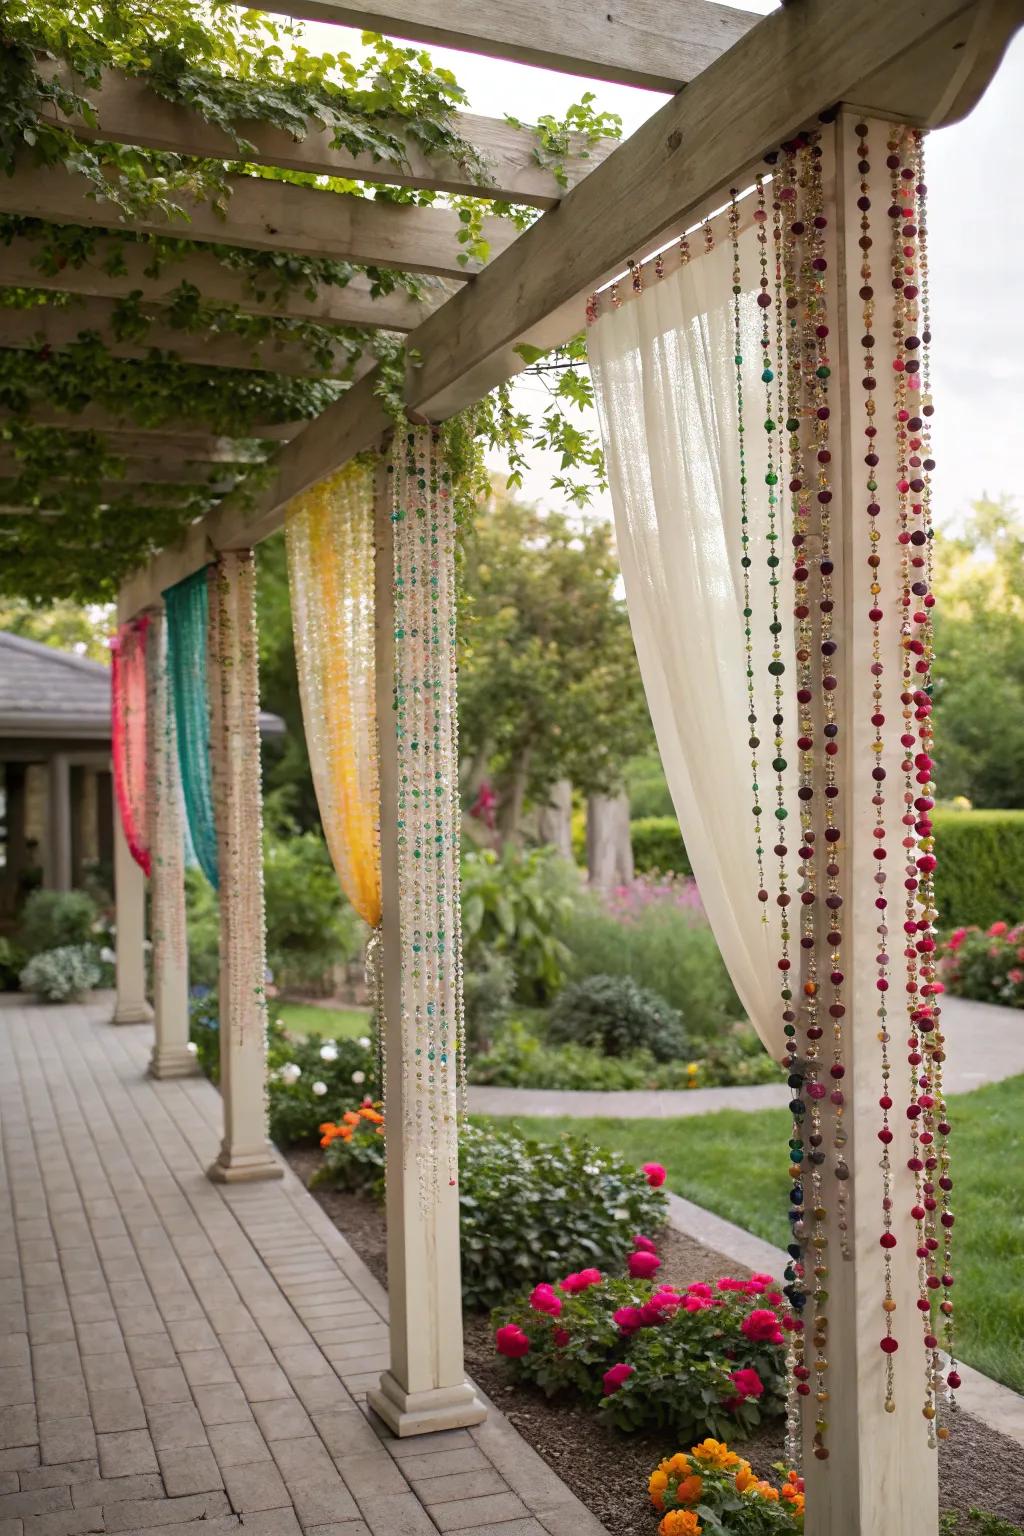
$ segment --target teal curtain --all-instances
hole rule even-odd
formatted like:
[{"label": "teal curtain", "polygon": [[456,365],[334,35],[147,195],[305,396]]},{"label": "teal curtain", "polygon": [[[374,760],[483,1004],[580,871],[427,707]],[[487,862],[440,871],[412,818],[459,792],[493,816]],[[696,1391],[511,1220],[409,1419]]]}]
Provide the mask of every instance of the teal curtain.
[{"label": "teal curtain", "polygon": [[213,802],[207,674],[208,624],[209,605],[207,568],[203,568],[163,593],[166,615],[169,675],[175,715],[181,780],[188,834],[197,862],[215,890],[218,886],[218,856]]}]

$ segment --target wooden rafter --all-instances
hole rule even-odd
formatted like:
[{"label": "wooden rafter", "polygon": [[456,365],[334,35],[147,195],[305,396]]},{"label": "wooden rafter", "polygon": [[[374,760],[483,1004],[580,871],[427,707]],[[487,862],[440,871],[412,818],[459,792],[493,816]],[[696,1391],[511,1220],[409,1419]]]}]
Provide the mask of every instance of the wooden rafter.
[{"label": "wooden rafter", "polygon": [[374,298],[369,278],[357,272],[345,286],[314,283],[312,297],[299,280],[276,292],[274,273],[268,273],[261,288],[242,273],[225,265],[212,250],[197,251],[177,260],[167,260],[157,274],[148,273],[154,254],[145,243],[132,244],[100,236],[88,260],[77,266],[68,262],[55,273],[40,270],[42,242],[22,235],[0,250],[0,286],[22,287],[114,299],[138,293],[145,303],[168,303],[183,284],[196,288],[208,303],[236,306],[246,313],[302,319],[338,324],[373,325],[396,331],[412,330],[457,289],[457,283],[425,276],[422,298],[416,298],[401,288]]},{"label": "wooden rafter", "polygon": [[[0,211],[53,222],[167,235],[208,243],[329,258],[450,277],[465,277],[467,270],[456,259],[463,248],[456,237],[464,227],[454,210],[404,205],[334,193],[259,177],[233,176],[227,179],[230,192],[226,215],[220,215],[211,205],[185,197],[175,199],[190,217],[173,223],[155,210],[137,218],[121,219],[114,204],[96,199],[86,178],[61,166],[42,168],[25,163],[13,176],[0,178]],[[484,236],[495,256],[507,248],[516,237],[516,228],[507,220],[491,217],[484,220]]]},{"label": "wooden rafter", "polygon": [[699,74],[744,35],[757,20],[756,15],[705,0],[601,0],[600,5],[581,0],[457,0],[387,0],[373,8],[361,8],[346,0],[259,0],[255,8],[309,19],[324,20],[436,45],[500,57],[580,75],[673,92]]},{"label": "wooden rafter", "polygon": [[303,342],[264,338],[253,340],[228,332],[192,331],[170,325],[158,306],[142,306],[141,315],[150,322],[145,335],[129,340],[119,339],[114,325],[118,301],[91,299],[84,307],[39,305],[25,310],[0,306],[0,347],[36,350],[41,348],[60,349],[94,333],[112,357],[144,361],[153,347],[173,354],[180,362],[207,367],[265,371],[309,377],[323,376],[352,377],[369,367],[372,358],[353,360],[349,347],[342,341],[330,343],[331,361],[320,362]]},{"label": "wooden rafter", "polygon": [[[123,475],[103,483],[107,488],[159,484],[207,487],[212,493],[226,493],[245,471],[244,465],[234,474],[225,469],[216,470],[208,463],[201,462],[192,463],[181,460],[147,458],[126,462]],[[0,480],[17,480],[26,466],[12,454],[0,452]],[[60,477],[54,477],[52,493],[49,489],[43,490],[43,495],[59,495]]]},{"label": "wooden rafter", "polygon": [[[502,199],[549,209],[565,194],[552,169],[538,163],[536,136],[501,120],[459,113],[452,126],[479,157],[484,169],[430,156],[408,139],[405,163],[398,164],[333,146],[331,132],[312,119],[302,140],[266,123],[241,121],[237,132],[252,147],[243,157],[253,162],[302,172]],[[234,138],[193,111],[166,100],[141,79],[106,69],[99,88],[88,87],[63,65],[43,60],[38,67],[45,78],[58,78],[92,103],[97,123],[92,124],[79,117],[66,119],[48,109],[53,119],[72,128],[79,138],[117,142],[195,157],[231,160],[241,158]],[[571,186],[610,152],[612,140],[590,148],[578,137],[571,143],[563,171]],[[394,121],[395,132],[402,134],[402,122]]]},{"label": "wooden rafter", "polygon": [[[154,426],[141,426],[125,412],[112,411],[102,406],[89,404],[77,412],[51,406],[44,402],[32,402],[26,413],[0,407],[0,425],[17,422],[32,426],[57,428],[62,430],[99,432],[114,441],[123,437],[137,442],[142,450],[150,442],[155,449],[181,453],[183,457],[207,457],[206,453],[190,451],[207,445],[232,444],[237,440],[213,434],[186,418],[180,418]],[[277,423],[259,422],[253,425],[244,441],[259,440],[284,442],[295,436],[309,424],[305,419]],[[222,457],[221,453],[213,453],[215,462]],[[222,458],[230,460],[232,455],[226,452]],[[128,452],[128,448],[118,448],[117,452]]]}]

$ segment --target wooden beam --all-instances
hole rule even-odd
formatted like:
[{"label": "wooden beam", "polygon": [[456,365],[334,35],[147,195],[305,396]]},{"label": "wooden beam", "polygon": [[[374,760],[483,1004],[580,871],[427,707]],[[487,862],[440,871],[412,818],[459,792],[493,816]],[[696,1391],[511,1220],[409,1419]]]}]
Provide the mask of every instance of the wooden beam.
[{"label": "wooden beam", "polygon": [[[90,102],[96,117],[95,125],[78,116],[67,119],[48,106],[47,115],[52,120],[72,128],[78,139],[110,141],[202,158],[249,161],[307,173],[501,199],[547,208],[555,205],[565,193],[551,169],[538,163],[536,136],[528,129],[516,128],[504,120],[456,113],[452,126],[481,159],[483,168],[464,166],[447,157],[432,157],[405,136],[400,118],[390,126],[407,144],[404,164],[381,160],[332,145],[332,131],[310,118],[304,139],[263,122],[239,120],[236,130],[252,148],[241,155],[233,137],[189,108],[166,100],[143,79],[104,69],[99,88],[87,85],[62,62],[41,59],[37,68],[44,78],[57,79]],[[564,168],[569,185],[575,184],[611,151],[613,140],[591,147],[578,135],[571,142]]]},{"label": "wooden beam", "polygon": [[[458,215],[450,209],[394,204],[257,177],[233,176],[226,178],[231,192],[224,217],[209,204],[183,196],[175,199],[189,218],[173,222],[155,210],[137,218],[122,219],[114,203],[96,200],[88,179],[61,166],[41,168],[24,163],[11,176],[0,178],[0,212],[91,227],[122,228],[139,233],[154,233],[193,241],[335,259],[457,278],[477,269],[474,263],[465,268],[456,259],[462,249],[456,237],[463,227]],[[482,231],[495,255],[508,248],[518,232],[510,220],[487,217]]]},{"label": "wooden beam", "polygon": [[[103,406],[90,404],[77,412],[50,406],[45,402],[32,401],[27,412],[17,412],[7,408],[0,408],[0,423],[18,421],[30,426],[53,427],[65,430],[93,431],[116,437],[120,434],[138,437],[140,442],[152,441],[154,447],[164,447],[177,441],[200,444],[236,441],[218,437],[205,430],[193,420],[178,418],[153,426],[140,425],[124,412],[112,411]],[[308,425],[308,418],[279,423],[259,422],[252,427],[249,440],[286,441],[295,436]],[[183,456],[189,456],[182,447]]]},{"label": "wooden beam", "polygon": [[[752,32],[645,123],[551,213],[543,216],[514,246],[412,334],[409,354],[423,361],[408,368],[407,405],[414,416],[443,420],[525,366],[515,349],[522,341],[545,348],[562,342],[582,327],[586,295],[620,271],[628,259],[641,259],[727,194],[728,187],[765,153],[842,100],[858,101],[867,84],[877,109],[898,118],[929,122],[946,107],[943,82],[961,78],[967,61],[983,47],[991,54],[991,28],[1001,26],[1003,46],[1024,18],[1023,0],[910,0],[901,8],[899,39],[905,66],[893,75],[890,64],[894,45],[891,9],[885,0],[802,0],[766,16]],[[881,91],[872,84],[888,71],[888,85]]]},{"label": "wooden beam", "polygon": [[117,300],[93,299],[84,306],[53,307],[46,305],[17,309],[0,305],[0,347],[35,350],[47,347],[55,350],[69,346],[88,333],[96,333],[111,357],[145,361],[153,347],[173,354],[179,362],[206,367],[264,371],[297,376],[347,378],[373,364],[369,353],[353,356],[344,342],[331,343],[332,361],[321,365],[301,341],[283,341],[272,338],[250,339],[228,332],[191,331],[169,325],[160,307],[142,305],[141,314],[151,323],[144,337],[119,340],[114,328]]},{"label": "wooden beam", "polygon": [[513,60],[573,74],[673,92],[705,70],[719,55],[738,41],[758,19],[756,15],[706,0],[601,0],[560,0],[557,5],[548,0],[385,0],[375,8],[363,8],[344,0],[257,0],[256,9],[380,32],[392,36]]},{"label": "wooden beam", "polygon": [[[180,469],[185,464],[225,464],[242,466],[263,463],[270,445],[247,439],[240,439],[200,433],[163,433],[116,429],[99,431],[108,452],[127,460],[141,459],[152,465],[176,466]],[[30,420],[32,425],[62,426],[72,437],[86,430],[68,413],[55,413],[64,416],[59,422],[41,420],[37,415]],[[0,427],[12,418],[12,413],[0,410]]]},{"label": "wooden beam", "polygon": [[[209,463],[147,458],[126,461],[123,475],[102,483],[109,487],[141,484],[148,485],[162,484],[190,486],[206,486],[218,494],[226,493],[246,471],[246,466],[240,466],[235,474],[227,470],[214,471]],[[0,452],[0,479],[17,479],[27,466],[13,454]],[[67,477],[54,476],[54,485]],[[56,488],[52,494],[60,494]]]},{"label": "wooden beam", "polygon": [[[98,497],[97,504],[104,507],[117,507],[178,506],[190,495],[208,489],[211,504],[231,488],[221,480],[209,487],[181,482],[153,483],[139,482],[138,487],[121,479],[103,479],[97,486]],[[54,478],[38,491],[39,498],[56,501],[67,495],[69,482]],[[0,497],[10,493],[18,477],[14,473],[0,477]],[[49,511],[61,509],[46,507],[33,510]]]},{"label": "wooden beam", "polygon": [[345,286],[314,284],[311,295],[301,280],[277,294],[275,274],[267,273],[263,286],[249,281],[244,273],[226,266],[213,250],[192,252],[181,259],[166,259],[157,275],[146,273],[155,255],[148,244],[98,237],[89,259],[78,266],[68,263],[55,273],[43,272],[38,265],[42,252],[42,242],[20,235],[1,250],[0,285],[73,293],[91,297],[124,298],[137,292],[146,303],[169,303],[182,284],[196,288],[210,304],[236,305],[246,313],[304,319],[325,323],[367,325],[398,331],[412,330],[458,288],[455,282],[425,276],[423,296],[417,300],[403,288],[373,298],[370,280],[358,271]]}]

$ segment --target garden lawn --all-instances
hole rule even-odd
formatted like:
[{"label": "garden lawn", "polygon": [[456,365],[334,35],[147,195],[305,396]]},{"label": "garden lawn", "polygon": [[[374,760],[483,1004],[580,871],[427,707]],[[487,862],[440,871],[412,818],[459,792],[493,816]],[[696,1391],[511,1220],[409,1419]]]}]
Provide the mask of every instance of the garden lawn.
[{"label": "garden lawn", "polygon": [[[951,1097],[955,1226],[954,1265],[957,1281],[959,1354],[967,1363],[1018,1391],[1024,1391],[1024,1288],[1020,1280],[1024,1258],[1024,1182],[1019,1175],[1024,1157],[1024,1075]],[[520,1118],[516,1123],[539,1139],[550,1139],[567,1128],[591,1134],[605,1146],[621,1151],[638,1164],[655,1159],[666,1166],[669,1188],[780,1247],[786,1242],[787,1177],[784,1153],[788,1132],[785,1110],[752,1113],[729,1111],[672,1120],[635,1120]]]},{"label": "garden lawn", "polygon": [[368,1010],[352,1009],[337,1009],[295,1002],[273,1003],[271,1011],[274,1017],[279,1018],[291,1035],[304,1036],[315,1034],[332,1039],[357,1038],[370,1034],[371,1016]]}]

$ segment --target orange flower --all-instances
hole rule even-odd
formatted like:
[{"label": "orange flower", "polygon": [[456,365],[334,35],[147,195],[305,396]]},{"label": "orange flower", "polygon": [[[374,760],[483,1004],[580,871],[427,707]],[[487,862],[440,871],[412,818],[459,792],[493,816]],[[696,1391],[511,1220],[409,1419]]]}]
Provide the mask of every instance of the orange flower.
[{"label": "orange flower", "polygon": [[676,1453],[669,1459],[661,1463],[661,1468],[671,1475],[683,1478],[691,1472],[691,1464],[689,1458],[682,1453]]},{"label": "orange flower", "polygon": [[648,1485],[650,1498],[654,1508],[660,1512],[664,1510],[664,1496],[668,1482],[668,1474],[660,1467],[651,1474]]},{"label": "orange flower", "polygon": [[358,1125],[360,1117],[359,1113],[349,1110],[344,1113],[343,1117],[343,1121],[350,1126]]},{"label": "orange flower", "polygon": [[678,1505],[695,1505],[699,1503],[703,1492],[703,1481],[699,1476],[692,1474],[679,1482],[675,1491],[675,1499]]},{"label": "orange flower", "polygon": [[710,1467],[724,1469],[739,1467],[741,1458],[735,1453],[730,1451],[724,1443],[708,1438],[699,1445],[693,1447],[691,1453],[696,1460]]},{"label": "orange flower", "polygon": [[376,1125],[382,1125],[384,1117],[370,1106],[363,1106],[359,1113],[362,1118]]},{"label": "orange flower", "polygon": [[755,1480],[751,1486],[751,1490],[754,1494],[763,1498],[771,1502],[779,1502],[779,1493],[767,1480]]},{"label": "orange flower", "polygon": [[659,1536],[700,1536],[703,1529],[699,1522],[696,1514],[690,1510],[673,1510],[665,1515],[659,1525]]},{"label": "orange flower", "polygon": [[754,1483],[755,1479],[750,1464],[744,1461],[741,1465],[735,1476],[735,1487],[738,1492],[742,1493]]}]

